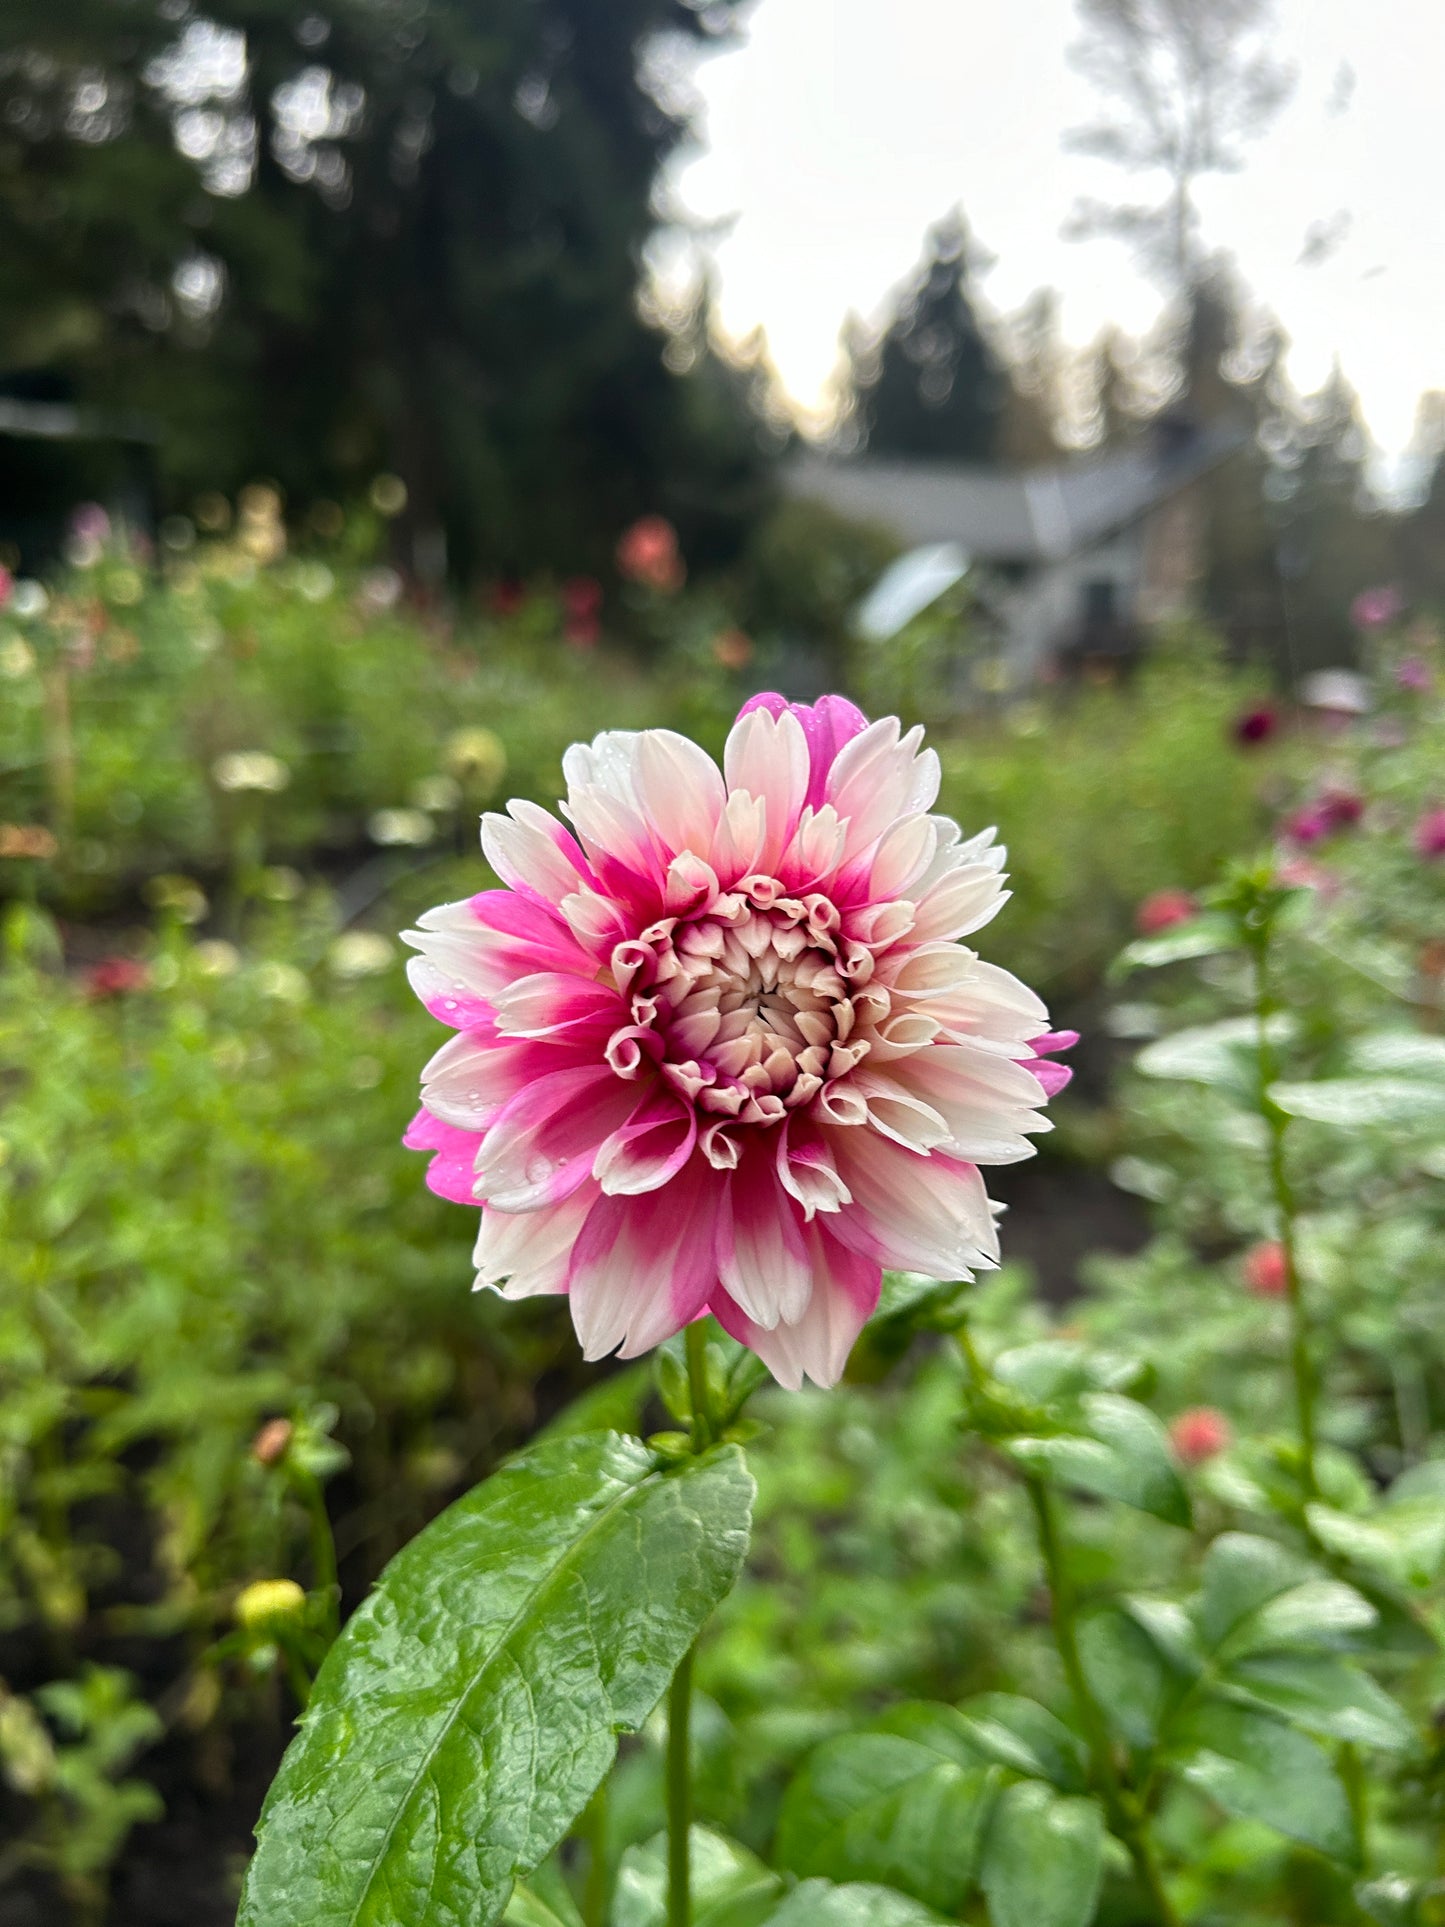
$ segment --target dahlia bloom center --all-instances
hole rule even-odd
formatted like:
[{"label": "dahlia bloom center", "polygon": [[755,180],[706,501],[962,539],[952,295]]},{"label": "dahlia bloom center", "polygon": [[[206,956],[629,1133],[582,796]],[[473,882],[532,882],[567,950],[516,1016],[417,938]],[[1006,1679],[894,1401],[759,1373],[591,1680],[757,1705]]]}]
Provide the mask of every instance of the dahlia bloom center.
[{"label": "dahlia bloom center", "polygon": [[772,1126],[851,1072],[873,1049],[872,1025],[892,1009],[887,992],[868,986],[874,972],[874,955],[863,943],[839,938],[840,912],[821,892],[789,897],[776,879],[757,873],[730,890],[709,886],[698,909],[684,919],[664,919],[612,950],[611,970],[618,987],[628,995],[630,1023],[617,1027],[607,1043],[606,1060],[621,1078],[641,1077],[649,1058],[659,1066],[664,1080],[709,1123],[701,1148],[718,1169],[736,1168],[739,1146],[727,1126]]}]

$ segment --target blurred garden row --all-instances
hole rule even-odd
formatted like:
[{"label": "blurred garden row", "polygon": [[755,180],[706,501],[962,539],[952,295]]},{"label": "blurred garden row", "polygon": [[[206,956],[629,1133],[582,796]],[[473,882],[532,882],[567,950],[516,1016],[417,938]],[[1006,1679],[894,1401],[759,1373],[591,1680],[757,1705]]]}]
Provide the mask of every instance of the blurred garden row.
[{"label": "blurred garden row", "polygon": [[[1012,702],[954,700],[947,667],[976,647],[965,593],[872,652],[845,621],[876,557],[822,523],[780,532],[748,581],[693,591],[667,524],[639,523],[618,551],[616,580],[499,585],[468,615],[416,603],[369,555],[386,488],[363,516],[285,539],[276,496],[259,488],[137,557],[98,515],[77,518],[61,577],[2,584],[0,699],[0,1270],[0,1889],[95,1920],[142,1906],[170,1851],[198,1883],[187,1919],[227,1919],[258,1803],[330,1630],[319,1607],[333,1555],[347,1606],[435,1510],[581,1395],[591,1418],[637,1420],[648,1374],[585,1370],[555,1305],[468,1295],[470,1216],[430,1195],[400,1143],[433,1027],[407,996],[398,933],[424,905],[486,887],[476,816],[512,794],[552,804],[565,746],[602,728],[669,723],[716,750],[741,700],[810,662],[875,710],[921,711],[944,758],[943,807],[971,831],[999,823],[1016,895],[983,946],[1089,1034],[1045,1160],[1134,1201],[1141,1249],[1087,1259],[1052,1314],[1014,1263],[975,1293],[974,1330],[990,1354],[1063,1337],[1066,1377],[1132,1390],[1167,1424],[1194,1501],[1194,1530],[1140,1539],[1124,1513],[1085,1508],[1080,1525],[1100,1588],[1177,1592],[1211,1537],[1311,1509],[1313,1542],[1370,1605],[1338,1634],[1397,1694],[1386,1712],[1363,1688],[1330,1720],[1282,1689],[1249,1702],[1312,1750],[1291,1754],[1299,1787],[1279,1802],[1225,1774],[1173,1782],[1158,1823],[1206,1918],[1251,1921],[1426,1920],[1445,1797],[1433,1708],[1441,1702],[1442,1304],[1445,1271],[1445,670],[1438,631],[1386,594],[1359,610],[1359,699],[1309,714],[1194,628],[1166,635],[1126,682],[1057,684]],[[982,1442],[957,1432],[961,1366],[930,1337],[944,1299],[896,1279],[838,1394],[767,1395],[755,1565],[702,1654],[701,1817],[759,1851],[774,1837],[784,1785],[813,1748],[872,1707],[974,1687],[1050,1696],[1055,1687],[1016,1492]],[[1210,894],[1231,865],[1261,861],[1284,892],[1270,1032],[1297,1152],[1300,1246],[1321,1357],[1318,1487],[1301,1495],[1280,1393],[1287,1310],[1260,1130],[1248,971]],[[1127,1747],[1158,1747],[1168,1694],[1144,1613],[1092,1636]],[[657,1827],[659,1756],[644,1743],[628,1757],[598,1846],[614,1872]],[[1392,1762],[1371,1810],[1334,1822],[1340,1740]],[[766,593],[806,555],[797,607]],[[565,1860],[547,1904],[570,1921]],[[1387,1871],[1403,1913],[1364,1890]],[[947,1913],[963,1898],[931,1887],[914,1897]]]}]

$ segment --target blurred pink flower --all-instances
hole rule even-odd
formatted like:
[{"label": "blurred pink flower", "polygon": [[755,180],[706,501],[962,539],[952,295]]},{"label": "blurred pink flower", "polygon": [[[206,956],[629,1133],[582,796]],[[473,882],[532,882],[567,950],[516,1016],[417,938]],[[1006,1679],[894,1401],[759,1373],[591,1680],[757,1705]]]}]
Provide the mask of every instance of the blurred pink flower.
[{"label": "blurred pink flower", "polygon": [[1415,849],[1422,858],[1433,859],[1445,856],[1445,807],[1426,810],[1417,821],[1413,835]]},{"label": "blurred pink flower", "polygon": [[619,573],[626,579],[660,593],[673,593],[682,587],[687,572],[679,550],[676,532],[671,523],[659,515],[648,515],[637,520],[624,532],[618,544],[616,558]]},{"label": "blurred pink flower", "polygon": [[86,969],[81,977],[84,994],[92,1001],[128,995],[147,989],[152,981],[152,971],[146,962],[121,955],[113,955],[100,960]]},{"label": "blurred pink flower", "polygon": [[80,504],[73,512],[70,519],[70,528],[73,535],[97,544],[103,544],[110,538],[112,527],[110,516],[103,506],[94,502]]},{"label": "blurred pink flower", "polygon": [[1350,615],[1352,623],[1358,628],[1365,630],[1384,628],[1396,620],[1402,612],[1404,604],[1399,591],[1391,585],[1381,585],[1360,592],[1351,604]]},{"label": "blurred pink flower", "polygon": [[1314,890],[1323,898],[1330,899],[1337,895],[1340,887],[1338,877],[1326,867],[1302,857],[1288,858],[1278,866],[1277,879],[1283,885]]},{"label": "blurred pink flower", "polygon": [[1395,673],[1395,680],[1400,688],[1413,693],[1426,693],[1432,688],[1433,676],[1429,663],[1419,657],[1407,657],[1398,664]]},{"label": "blurred pink flower", "polygon": [[1176,1417],[1169,1428],[1171,1440],[1178,1456],[1187,1465],[1199,1464],[1225,1450],[1232,1441],[1232,1430],[1226,1417],[1214,1408],[1201,1407],[1187,1410]]},{"label": "blurred pink flower", "polygon": [[586,650],[595,646],[601,635],[600,615],[603,599],[602,585],[595,578],[583,576],[567,579],[561,586],[564,640],[575,649]]},{"label": "blurred pink flower", "polygon": [[1284,822],[1283,831],[1286,840],[1298,846],[1307,848],[1328,838],[1332,832],[1334,826],[1327,811],[1318,803],[1313,803],[1295,812]]},{"label": "blurred pink flower", "polygon": [[1288,1286],[1287,1267],[1284,1248],[1278,1241],[1270,1240],[1256,1243],[1245,1253],[1242,1263],[1242,1271],[1246,1288],[1254,1295],[1264,1297],[1278,1297],[1286,1295]]},{"label": "blurred pink flower", "polygon": [[412,933],[411,982],[430,1012],[458,1032],[429,1063],[408,1144],[435,1152],[427,1181],[443,1196],[482,1206],[477,1281],[514,1297],[566,1292],[586,1357],[642,1354],[709,1309],[787,1385],[835,1382],[878,1296],[885,1264],[951,1280],[998,1261],[994,1216],[977,1166],[1027,1158],[1070,1034],[1048,1034],[1045,1006],[1020,982],[960,943],[1002,907],[1002,854],[990,830],[965,841],[950,820],[929,814],[939,785],[938,758],[892,718],[873,723],[838,696],[800,707],[768,694],[747,703],[729,734],[721,772],[700,748],[670,731],[608,732],[565,756],[570,827],[524,800],[483,819],[483,850],[506,887],[430,911]]},{"label": "blurred pink flower", "polygon": [[14,586],[14,576],[10,570],[0,564],[0,611],[8,605]]},{"label": "blurred pink flower", "polygon": [[1197,903],[1190,893],[1181,889],[1166,889],[1151,894],[1138,905],[1134,918],[1136,931],[1143,936],[1157,935],[1168,929],[1193,919],[1198,911]]},{"label": "blurred pink flower", "polygon": [[1242,746],[1251,747],[1267,740],[1276,733],[1279,725],[1278,711],[1271,705],[1261,704],[1241,714],[1233,726],[1234,739]]}]

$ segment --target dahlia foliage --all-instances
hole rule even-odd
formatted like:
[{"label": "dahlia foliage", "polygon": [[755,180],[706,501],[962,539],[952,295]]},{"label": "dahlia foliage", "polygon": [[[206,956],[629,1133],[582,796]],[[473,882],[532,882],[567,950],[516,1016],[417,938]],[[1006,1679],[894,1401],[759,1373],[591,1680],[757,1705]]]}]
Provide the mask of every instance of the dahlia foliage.
[{"label": "dahlia foliage", "polygon": [[483,818],[483,850],[507,887],[433,910],[412,933],[411,982],[431,1013],[457,1031],[429,1063],[407,1144],[434,1152],[428,1181],[443,1197],[482,1205],[476,1280],[514,1297],[565,1292],[587,1358],[643,1353],[709,1309],[787,1385],[836,1382],[860,1328],[877,1304],[883,1266],[954,1280],[998,1260],[994,1214],[977,1167],[1030,1156],[1044,1098],[1068,1080],[1038,997],[960,942],[993,918],[1007,896],[992,830],[964,841],[955,823],[929,813],[939,787],[938,757],[892,717],[873,723],[838,696],[805,708],[765,694],[746,705],[728,737],[722,772],[702,749],[668,730],[605,734],[567,752],[565,824],[527,801]]}]

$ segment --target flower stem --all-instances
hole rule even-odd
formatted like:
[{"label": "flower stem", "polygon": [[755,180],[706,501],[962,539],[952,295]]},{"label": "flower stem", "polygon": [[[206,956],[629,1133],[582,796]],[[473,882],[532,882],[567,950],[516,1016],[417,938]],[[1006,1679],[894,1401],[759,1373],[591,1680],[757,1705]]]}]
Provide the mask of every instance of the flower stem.
[{"label": "flower stem", "polygon": [[1301,1481],[1306,1501],[1317,1497],[1315,1410],[1315,1381],[1310,1351],[1308,1323],[1297,1259],[1296,1206],[1286,1162],[1287,1116],[1269,1094],[1279,1072],[1269,1022],[1276,1008],[1269,977],[1270,926],[1267,922],[1250,932],[1250,947],[1254,963],[1258,1107],[1267,1132],[1269,1177],[1276,1214],[1278,1239],[1283,1257],[1290,1322],[1290,1357],[1301,1459]]},{"label": "flower stem", "polygon": [[1120,1776],[1106,1723],[1087,1681],[1078,1647],[1074,1596],[1049,1487],[1037,1476],[1027,1476],[1025,1481],[1036,1522],[1040,1549],[1049,1585],[1055,1641],[1076,1706],[1113,1831],[1125,1844],[1159,1927],[1179,1927],[1179,1921],[1163,1881],[1144,1812]]},{"label": "flower stem", "polygon": [[[668,1848],[668,1886],[667,1927],[690,1927],[690,1831],[692,1816],[690,1725],[694,1647],[680,1661],[669,1688],[666,1781]],[[691,1417],[691,1450],[697,1455],[713,1443],[707,1384],[705,1321],[698,1319],[688,1325],[684,1334]]]},{"label": "flower stem", "polygon": [[692,1812],[690,1725],[693,1664],[693,1652],[691,1648],[678,1665],[669,1689],[666,1781],[668,1840],[668,1927],[690,1927],[690,1831]]},{"label": "flower stem", "polygon": [[606,1927],[609,1908],[609,1870],[607,1849],[608,1782],[604,1777],[584,1812],[581,1831],[587,1843],[588,1857],[580,1909],[585,1927]]},{"label": "flower stem", "polygon": [[289,1476],[306,1509],[309,1527],[313,1588],[323,1601],[324,1627],[328,1645],[337,1638],[340,1628],[340,1590],[333,1530],[321,1483],[308,1468],[291,1462],[288,1466]]}]

